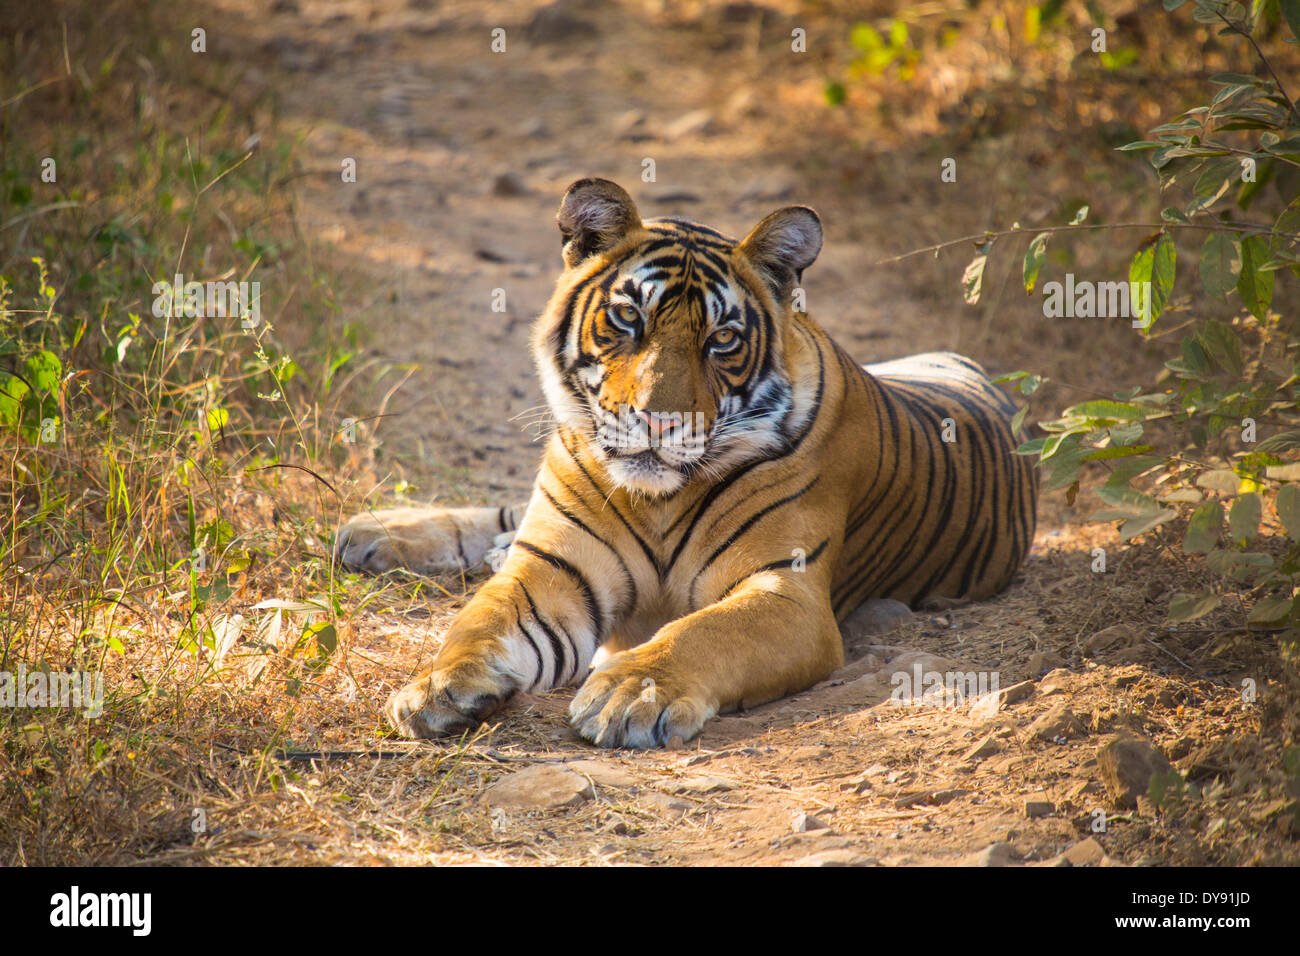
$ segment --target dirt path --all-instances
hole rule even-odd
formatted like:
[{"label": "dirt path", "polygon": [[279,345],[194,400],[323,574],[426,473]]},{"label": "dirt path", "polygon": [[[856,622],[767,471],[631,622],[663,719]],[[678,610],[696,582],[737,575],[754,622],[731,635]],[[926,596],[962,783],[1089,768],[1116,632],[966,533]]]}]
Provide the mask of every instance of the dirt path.
[{"label": "dirt path", "polygon": [[[874,273],[865,287],[862,265],[896,250],[898,206],[847,196],[835,174],[809,175],[819,157],[799,118],[817,105],[823,79],[814,58],[772,64],[790,26],[784,15],[741,3],[674,27],[649,29],[635,4],[572,3],[539,9],[491,2],[276,3],[274,14],[250,22],[246,0],[219,0],[275,71],[285,72],[280,111],[305,131],[304,164],[316,171],[301,195],[303,227],[373,277],[375,301],[365,317],[375,358],[420,366],[391,402],[389,417],[367,438],[390,474],[450,503],[523,499],[541,448],[524,425],[542,403],[527,351],[528,326],[549,295],[560,253],[553,216],[562,188],[581,175],[603,175],[627,185],[646,216],[679,213],[739,234],[780,204],[806,201],[822,209],[829,240],[807,279],[811,313],[864,362],[963,342],[952,289],[926,297],[897,275]],[[1164,826],[1155,808],[1118,809],[1099,776],[1097,749],[1116,731],[1156,742],[1178,760],[1214,764],[1200,749],[1213,719],[1223,728],[1249,724],[1221,666],[1185,665],[1190,648],[1154,645],[1159,556],[1140,556],[1152,573],[1118,580],[1089,573],[1089,549],[1107,533],[1064,528],[1060,500],[1045,503],[1035,552],[1010,592],[979,606],[927,613],[850,645],[850,663],[829,682],[787,701],[715,721],[683,751],[604,753],[579,743],[563,720],[569,692],[518,701],[447,777],[449,747],[421,745],[417,757],[356,772],[334,762],[306,774],[317,793],[361,789],[369,802],[319,818],[320,843],[343,860],[766,863],[1242,862],[1268,850],[1241,829],[1220,827],[1210,836]],[[294,734],[300,744],[370,746],[375,704],[432,654],[434,635],[464,599],[412,603],[398,618],[364,614],[351,636],[357,697],[321,700],[315,712],[335,717]],[[1034,679],[989,707],[890,707],[891,675],[916,664],[924,671],[997,670],[1002,688]],[[1206,817],[1253,814],[1246,787]],[[1027,363],[1017,356],[975,354],[998,371]],[[344,184],[334,172],[354,157],[358,181]],[[506,53],[490,51],[496,27],[505,29]],[[1092,635],[1122,622],[1129,629],[1097,642]],[[646,159],[655,161],[655,182],[640,179]],[[320,849],[284,849],[318,861]],[[385,504],[392,482],[369,500]]]}]

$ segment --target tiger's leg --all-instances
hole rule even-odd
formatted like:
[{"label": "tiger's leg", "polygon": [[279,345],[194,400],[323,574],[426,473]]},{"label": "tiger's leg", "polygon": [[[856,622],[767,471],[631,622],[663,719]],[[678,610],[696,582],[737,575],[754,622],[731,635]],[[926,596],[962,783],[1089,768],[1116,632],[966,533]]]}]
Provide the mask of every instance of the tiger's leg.
[{"label": "tiger's leg", "polygon": [[584,738],[604,747],[659,747],[678,735],[685,740],[696,735],[708,719],[720,712],[764,703],[811,686],[843,663],[842,640],[827,595],[803,575],[767,573],[751,577],[723,599],[664,626],[646,643],[611,656],[591,674],[569,707],[573,727]]},{"label": "tiger's leg", "polygon": [[544,690],[567,684],[585,674],[594,654],[630,594],[607,582],[618,578],[597,567],[580,568],[574,550],[562,536],[544,548],[520,540],[512,547],[503,569],[487,581],[453,621],[430,668],[393,695],[385,706],[385,718],[398,732],[411,737],[432,737],[461,733],[477,725],[517,691]]},{"label": "tiger's leg", "polygon": [[471,570],[483,564],[494,548],[507,547],[525,510],[524,506],[495,508],[485,507],[448,508],[426,507],[400,507],[362,513],[343,523],[336,536],[334,551],[337,560],[350,569],[381,573],[397,568],[428,574],[451,570]]}]

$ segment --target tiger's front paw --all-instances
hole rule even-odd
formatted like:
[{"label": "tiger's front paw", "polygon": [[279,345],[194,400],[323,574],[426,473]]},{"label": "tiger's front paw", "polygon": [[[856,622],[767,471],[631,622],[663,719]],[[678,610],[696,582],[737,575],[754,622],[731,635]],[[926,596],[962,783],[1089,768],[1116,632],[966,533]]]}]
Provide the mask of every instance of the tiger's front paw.
[{"label": "tiger's front paw", "polygon": [[495,518],[498,509],[455,509],[398,507],[359,514],[344,523],[335,537],[335,557],[347,568],[374,573],[382,573],[400,568],[424,574],[472,570],[481,566],[490,549],[508,548],[514,532],[499,533]]},{"label": "tiger's front paw", "polygon": [[613,655],[587,679],[570,705],[571,724],[579,735],[598,746],[647,748],[661,746],[679,735],[684,740],[694,737],[717,711],[717,706],[700,688],[688,686],[670,676],[664,666],[652,663],[635,649]]},{"label": "tiger's front paw", "polygon": [[393,694],[385,705],[384,716],[391,727],[404,736],[412,738],[431,738],[459,735],[478,726],[484,719],[501,707],[514,690],[502,679],[481,662],[464,662],[449,668],[433,668]]}]

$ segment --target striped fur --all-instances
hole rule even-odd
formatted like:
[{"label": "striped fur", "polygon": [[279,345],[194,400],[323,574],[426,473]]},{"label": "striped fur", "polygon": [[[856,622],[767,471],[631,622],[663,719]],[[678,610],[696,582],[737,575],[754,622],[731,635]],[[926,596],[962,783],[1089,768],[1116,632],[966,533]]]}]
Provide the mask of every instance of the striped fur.
[{"label": "striped fur", "polygon": [[[974,362],[952,353],[930,353],[862,368],[809,317],[790,308],[801,272],[820,250],[821,228],[813,211],[791,206],[768,217],[740,244],[705,226],[673,219],[642,222],[626,192],[605,180],[584,180],[569,188],[559,214],[567,267],[533,335],[535,357],[555,423],[534,490],[504,563],[452,623],[431,669],[392,697],[385,712],[395,728],[411,737],[459,733],[490,715],[515,691],[538,691],[582,681],[570,713],[578,734],[602,746],[653,746],[695,735],[713,714],[782,697],[822,679],[844,660],[838,623],[866,599],[984,598],[1007,586],[1031,544],[1037,483],[1029,460],[1013,455],[1012,405]],[[384,534],[382,512],[340,533],[354,567]],[[446,550],[445,518],[430,512],[426,550]]]}]

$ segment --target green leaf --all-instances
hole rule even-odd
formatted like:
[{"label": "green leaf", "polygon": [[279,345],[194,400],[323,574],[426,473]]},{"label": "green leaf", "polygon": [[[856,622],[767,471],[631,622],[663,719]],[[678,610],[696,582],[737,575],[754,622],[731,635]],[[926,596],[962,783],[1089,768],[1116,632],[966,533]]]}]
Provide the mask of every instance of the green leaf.
[{"label": "green leaf", "polygon": [[1241,244],[1241,268],[1237,289],[1243,303],[1257,319],[1264,321],[1273,297],[1274,275],[1273,271],[1261,271],[1260,267],[1269,259],[1268,244],[1264,237],[1259,235],[1245,237]]},{"label": "green leaf", "polygon": [[1177,517],[1177,512],[1171,509],[1151,514],[1138,516],[1125,521],[1120,527],[1120,538],[1122,542],[1126,542],[1139,535],[1144,533]]},{"label": "green leaf", "polygon": [[1239,334],[1231,325],[1210,319],[1197,334],[1197,339],[1207,354],[1217,365],[1235,378],[1240,378],[1244,365],[1241,353],[1241,340]]},{"label": "green leaf", "polygon": [[[1110,450],[1115,450],[1123,447],[1128,454],[1132,454],[1132,446],[1143,436],[1144,428],[1142,422],[1131,422],[1110,427],[1108,431],[1112,443]],[[1146,446],[1144,450],[1150,450],[1150,446]]]},{"label": "green leaf", "polygon": [[17,425],[20,420],[22,403],[29,391],[28,385],[16,376],[4,374],[0,374],[0,423],[8,425]]},{"label": "green leaf", "polygon": [[1046,259],[1046,247],[1049,233],[1041,233],[1033,238],[1025,255],[1023,266],[1023,277],[1026,293],[1032,293],[1040,271]]},{"label": "green leaf", "polygon": [[322,658],[328,657],[336,650],[338,645],[336,628],[332,623],[320,622],[306,625],[303,631],[304,637],[314,637],[317,647],[318,656]]},{"label": "green leaf", "polygon": [[1280,488],[1276,496],[1275,505],[1278,516],[1290,537],[1294,540],[1300,541],[1300,486],[1288,484]]},{"label": "green leaf", "polygon": [[1240,552],[1216,549],[1206,556],[1208,566],[1215,572],[1238,582],[1245,582],[1262,571],[1270,570],[1274,563],[1271,555],[1257,552]]},{"label": "green leaf", "polygon": [[1279,433],[1261,441],[1256,448],[1258,452],[1275,453],[1300,448],[1300,430],[1293,429]]},{"label": "green leaf", "polygon": [[1203,504],[1195,510],[1189,522],[1183,543],[1183,552],[1189,554],[1206,554],[1214,548],[1218,540],[1223,519],[1223,507],[1216,501]]},{"label": "green leaf", "polygon": [[26,377],[31,384],[38,392],[51,393],[57,389],[62,373],[62,366],[60,360],[54,353],[47,351],[42,351],[28,358],[26,365]]},{"label": "green leaf", "polygon": [[1154,498],[1128,487],[1117,487],[1103,486],[1096,489],[1096,493],[1103,502],[1132,516],[1146,515],[1165,511]]},{"label": "green leaf", "polygon": [[1257,493],[1252,492],[1240,496],[1233,502],[1229,514],[1229,525],[1231,538],[1235,541],[1250,541],[1255,537],[1262,518],[1262,501]]},{"label": "green leaf", "polygon": [[1200,261],[1200,276],[1204,287],[1208,293],[1220,299],[1236,286],[1241,271],[1242,259],[1240,243],[1228,235],[1216,232],[1211,234],[1203,246]]},{"label": "green leaf", "polygon": [[1142,244],[1130,264],[1129,277],[1130,283],[1139,283],[1141,288],[1150,290],[1149,302],[1143,295],[1143,302],[1134,305],[1135,314],[1139,317],[1141,329],[1149,330],[1162,311],[1173,288],[1176,268],[1176,253],[1173,240],[1163,232]]},{"label": "green leaf", "polygon": [[1251,610],[1247,618],[1247,624],[1262,627],[1275,627],[1286,623],[1291,615],[1294,603],[1292,597],[1283,597],[1276,596],[1265,598],[1258,602]]},{"label": "green leaf", "polygon": [[1077,417],[1105,421],[1121,421],[1142,420],[1156,410],[1131,403],[1123,403],[1107,400],[1093,400],[1072,406],[1062,413],[1062,418]]},{"label": "green leaf", "polygon": [[1011,426],[1011,430],[1013,435],[1019,434],[1025,418],[1029,410],[1029,406],[1027,405],[1020,408],[1012,419]]},{"label": "green leaf", "polygon": [[1219,606],[1221,599],[1216,593],[1201,593],[1197,594],[1179,592],[1172,597],[1166,623],[1183,623],[1201,618]]},{"label": "green leaf", "polygon": [[1202,473],[1196,480],[1196,484],[1200,487],[1220,492],[1226,495],[1233,496],[1237,494],[1240,486],[1240,478],[1232,469],[1217,469]]},{"label": "green leaf", "polygon": [[1080,444],[1080,434],[1065,436],[1054,455],[1050,459],[1050,474],[1041,484],[1041,490],[1046,491],[1058,490],[1067,487],[1075,481],[1083,461],[1088,458],[1092,450]]},{"label": "green leaf", "polygon": [[1079,207],[1070,221],[1069,225],[1079,225],[1084,223],[1089,212],[1089,206],[1086,204]]}]

